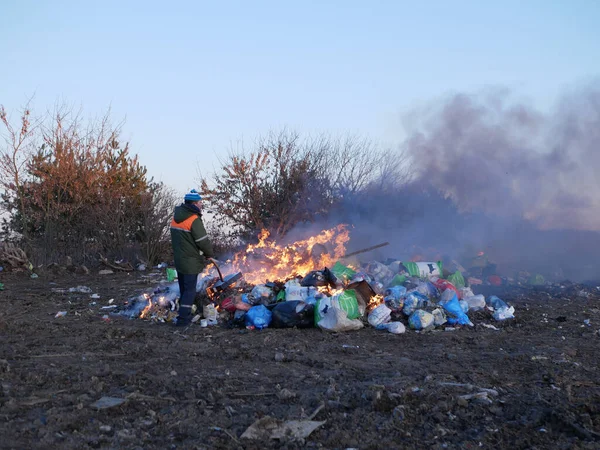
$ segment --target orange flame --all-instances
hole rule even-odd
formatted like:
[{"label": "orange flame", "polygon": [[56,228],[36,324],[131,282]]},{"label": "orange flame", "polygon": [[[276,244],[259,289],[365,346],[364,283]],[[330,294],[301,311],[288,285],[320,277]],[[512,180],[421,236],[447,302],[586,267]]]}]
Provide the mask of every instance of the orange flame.
[{"label": "orange flame", "polygon": [[[345,245],[349,239],[349,231],[344,223],[328,230],[323,230],[318,234],[307,239],[298,241],[285,245],[281,245],[274,241],[269,239],[270,233],[263,229],[258,236],[259,242],[254,245],[250,245],[243,251],[235,255],[232,262],[233,270],[244,272],[244,277],[247,282],[253,284],[260,284],[268,281],[287,280],[297,276],[304,276],[311,271],[329,267],[345,254],[346,250]],[[323,249],[314,246],[325,246]]]},{"label": "orange flame", "polygon": [[376,296],[372,296],[367,306],[367,312],[371,311],[375,308],[383,303],[384,303],[384,297],[381,295],[374,295]]},{"label": "orange flame", "polygon": [[141,313],[140,316],[141,319],[146,318],[146,317],[149,313],[153,305],[152,301],[149,297],[148,300],[148,304]]}]

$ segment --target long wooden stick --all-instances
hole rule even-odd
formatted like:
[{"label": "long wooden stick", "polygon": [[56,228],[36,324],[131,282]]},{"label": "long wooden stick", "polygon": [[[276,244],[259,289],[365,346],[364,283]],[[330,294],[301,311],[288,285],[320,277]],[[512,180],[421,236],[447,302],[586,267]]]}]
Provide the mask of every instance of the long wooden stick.
[{"label": "long wooden stick", "polygon": [[370,247],[359,250],[346,254],[340,258],[345,258],[359,254],[363,253],[382,247],[389,245],[389,242],[386,242]]}]

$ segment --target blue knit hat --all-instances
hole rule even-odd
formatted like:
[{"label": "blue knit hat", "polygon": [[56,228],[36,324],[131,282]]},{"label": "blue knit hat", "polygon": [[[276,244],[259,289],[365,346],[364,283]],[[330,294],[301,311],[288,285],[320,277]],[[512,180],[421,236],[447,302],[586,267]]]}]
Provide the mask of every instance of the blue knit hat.
[{"label": "blue knit hat", "polygon": [[187,201],[191,201],[196,202],[201,200],[202,198],[198,192],[194,189],[191,190],[191,191],[186,194],[185,195],[184,200]]}]

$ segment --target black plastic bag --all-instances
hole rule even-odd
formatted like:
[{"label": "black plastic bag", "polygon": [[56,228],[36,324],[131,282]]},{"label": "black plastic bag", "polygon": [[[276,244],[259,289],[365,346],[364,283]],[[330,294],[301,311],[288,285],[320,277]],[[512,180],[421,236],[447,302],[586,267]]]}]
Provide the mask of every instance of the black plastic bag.
[{"label": "black plastic bag", "polygon": [[323,271],[313,271],[308,273],[302,280],[300,284],[304,287],[311,286],[315,287],[324,286],[328,286],[335,287],[337,283],[337,279],[335,275],[326,267]]},{"label": "black plastic bag", "polygon": [[285,301],[275,305],[272,310],[272,320],[270,326],[277,328],[285,328],[289,327],[308,328],[314,326],[314,307],[302,301]]}]

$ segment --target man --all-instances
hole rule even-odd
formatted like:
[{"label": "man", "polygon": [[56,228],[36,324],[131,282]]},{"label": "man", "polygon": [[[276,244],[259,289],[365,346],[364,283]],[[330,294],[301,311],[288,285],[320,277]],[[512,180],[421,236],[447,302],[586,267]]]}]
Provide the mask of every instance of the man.
[{"label": "man", "polygon": [[175,265],[177,272],[180,291],[179,311],[176,326],[188,326],[191,322],[191,310],[195,299],[198,274],[202,272],[206,264],[206,260],[214,257],[213,249],[202,221],[201,210],[202,206],[200,193],[193,189],[183,197],[185,202],[175,208],[170,228]]}]

